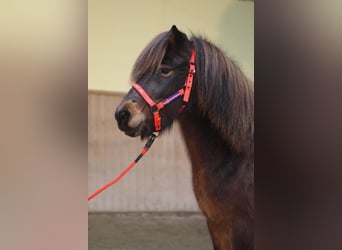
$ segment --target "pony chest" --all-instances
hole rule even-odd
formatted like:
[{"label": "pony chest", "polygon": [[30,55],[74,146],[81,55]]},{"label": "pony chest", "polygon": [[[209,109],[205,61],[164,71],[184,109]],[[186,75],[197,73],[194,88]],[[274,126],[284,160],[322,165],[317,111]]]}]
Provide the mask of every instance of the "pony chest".
[{"label": "pony chest", "polygon": [[205,167],[201,166],[196,166],[197,171],[193,171],[193,186],[194,192],[200,208],[206,216],[211,217],[217,217],[217,215],[221,214],[221,209],[222,203],[226,198],[223,189],[219,191],[219,185],[217,185],[215,178],[206,172]]}]

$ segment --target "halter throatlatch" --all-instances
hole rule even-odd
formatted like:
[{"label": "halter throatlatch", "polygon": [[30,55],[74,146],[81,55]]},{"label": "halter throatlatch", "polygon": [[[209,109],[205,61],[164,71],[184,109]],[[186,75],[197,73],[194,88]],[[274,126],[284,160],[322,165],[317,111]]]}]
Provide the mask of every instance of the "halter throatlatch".
[{"label": "halter throatlatch", "polygon": [[157,132],[161,130],[161,117],[159,111],[165,107],[165,106],[173,101],[177,98],[181,96],[183,96],[183,105],[180,111],[180,112],[185,108],[187,103],[188,103],[192,87],[192,84],[195,71],[195,51],[196,50],[192,49],[192,54],[191,54],[189,70],[187,77],[184,84],[184,87],[180,89],[175,93],[167,98],[163,100],[158,103],[155,103],[152,99],[147,93],[138,83],[133,83],[133,87],[142,97],[145,101],[151,108],[151,112],[153,113],[154,121],[154,131]]}]

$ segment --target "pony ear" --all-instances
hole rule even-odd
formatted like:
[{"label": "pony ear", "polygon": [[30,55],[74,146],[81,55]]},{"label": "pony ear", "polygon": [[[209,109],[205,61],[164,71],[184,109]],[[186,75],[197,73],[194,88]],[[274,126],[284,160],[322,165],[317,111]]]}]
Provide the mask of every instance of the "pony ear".
[{"label": "pony ear", "polygon": [[169,42],[170,46],[174,47],[177,51],[178,50],[184,47],[185,44],[188,40],[186,34],[185,34],[178,30],[176,26],[174,25],[173,25],[170,30],[169,33]]}]

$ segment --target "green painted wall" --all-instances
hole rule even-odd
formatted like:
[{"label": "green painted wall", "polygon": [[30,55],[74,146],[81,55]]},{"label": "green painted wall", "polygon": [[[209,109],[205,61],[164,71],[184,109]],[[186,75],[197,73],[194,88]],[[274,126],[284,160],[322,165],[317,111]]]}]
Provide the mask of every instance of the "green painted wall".
[{"label": "green painted wall", "polygon": [[136,0],[125,0],[121,1],[107,0],[88,0],[88,88],[94,90],[116,91],[125,92],[130,88],[130,73],[135,60],[146,44],[158,33],[168,30],[174,23],[182,31],[188,34],[191,32],[204,35],[227,52],[228,56],[232,57],[239,63],[243,70],[250,78],[254,80],[254,3],[249,1],[227,0],[153,0],[140,1]]}]

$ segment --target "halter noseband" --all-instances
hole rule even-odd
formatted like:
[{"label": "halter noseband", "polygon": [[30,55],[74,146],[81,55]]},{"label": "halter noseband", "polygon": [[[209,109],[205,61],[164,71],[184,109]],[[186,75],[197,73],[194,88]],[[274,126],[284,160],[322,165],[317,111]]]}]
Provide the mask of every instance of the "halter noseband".
[{"label": "halter noseband", "polygon": [[133,88],[140,94],[145,101],[151,108],[151,112],[153,113],[154,121],[155,132],[157,132],[161,130],[161,118],[159,112],[162,109],[168,104],[170,103],[180,96],[183,96],[183,105],[179,112],[181,112],[185,107],[189,100],[190,94],[192,87],[193,78],[195,71],[195,51],[192,47],[192,53],[190,59],[190,65],[188,74],[184,84],[184,87],[178,90],[177,92],[165,99],[156,104],[143,88],[137,83],[133,83]]}]

